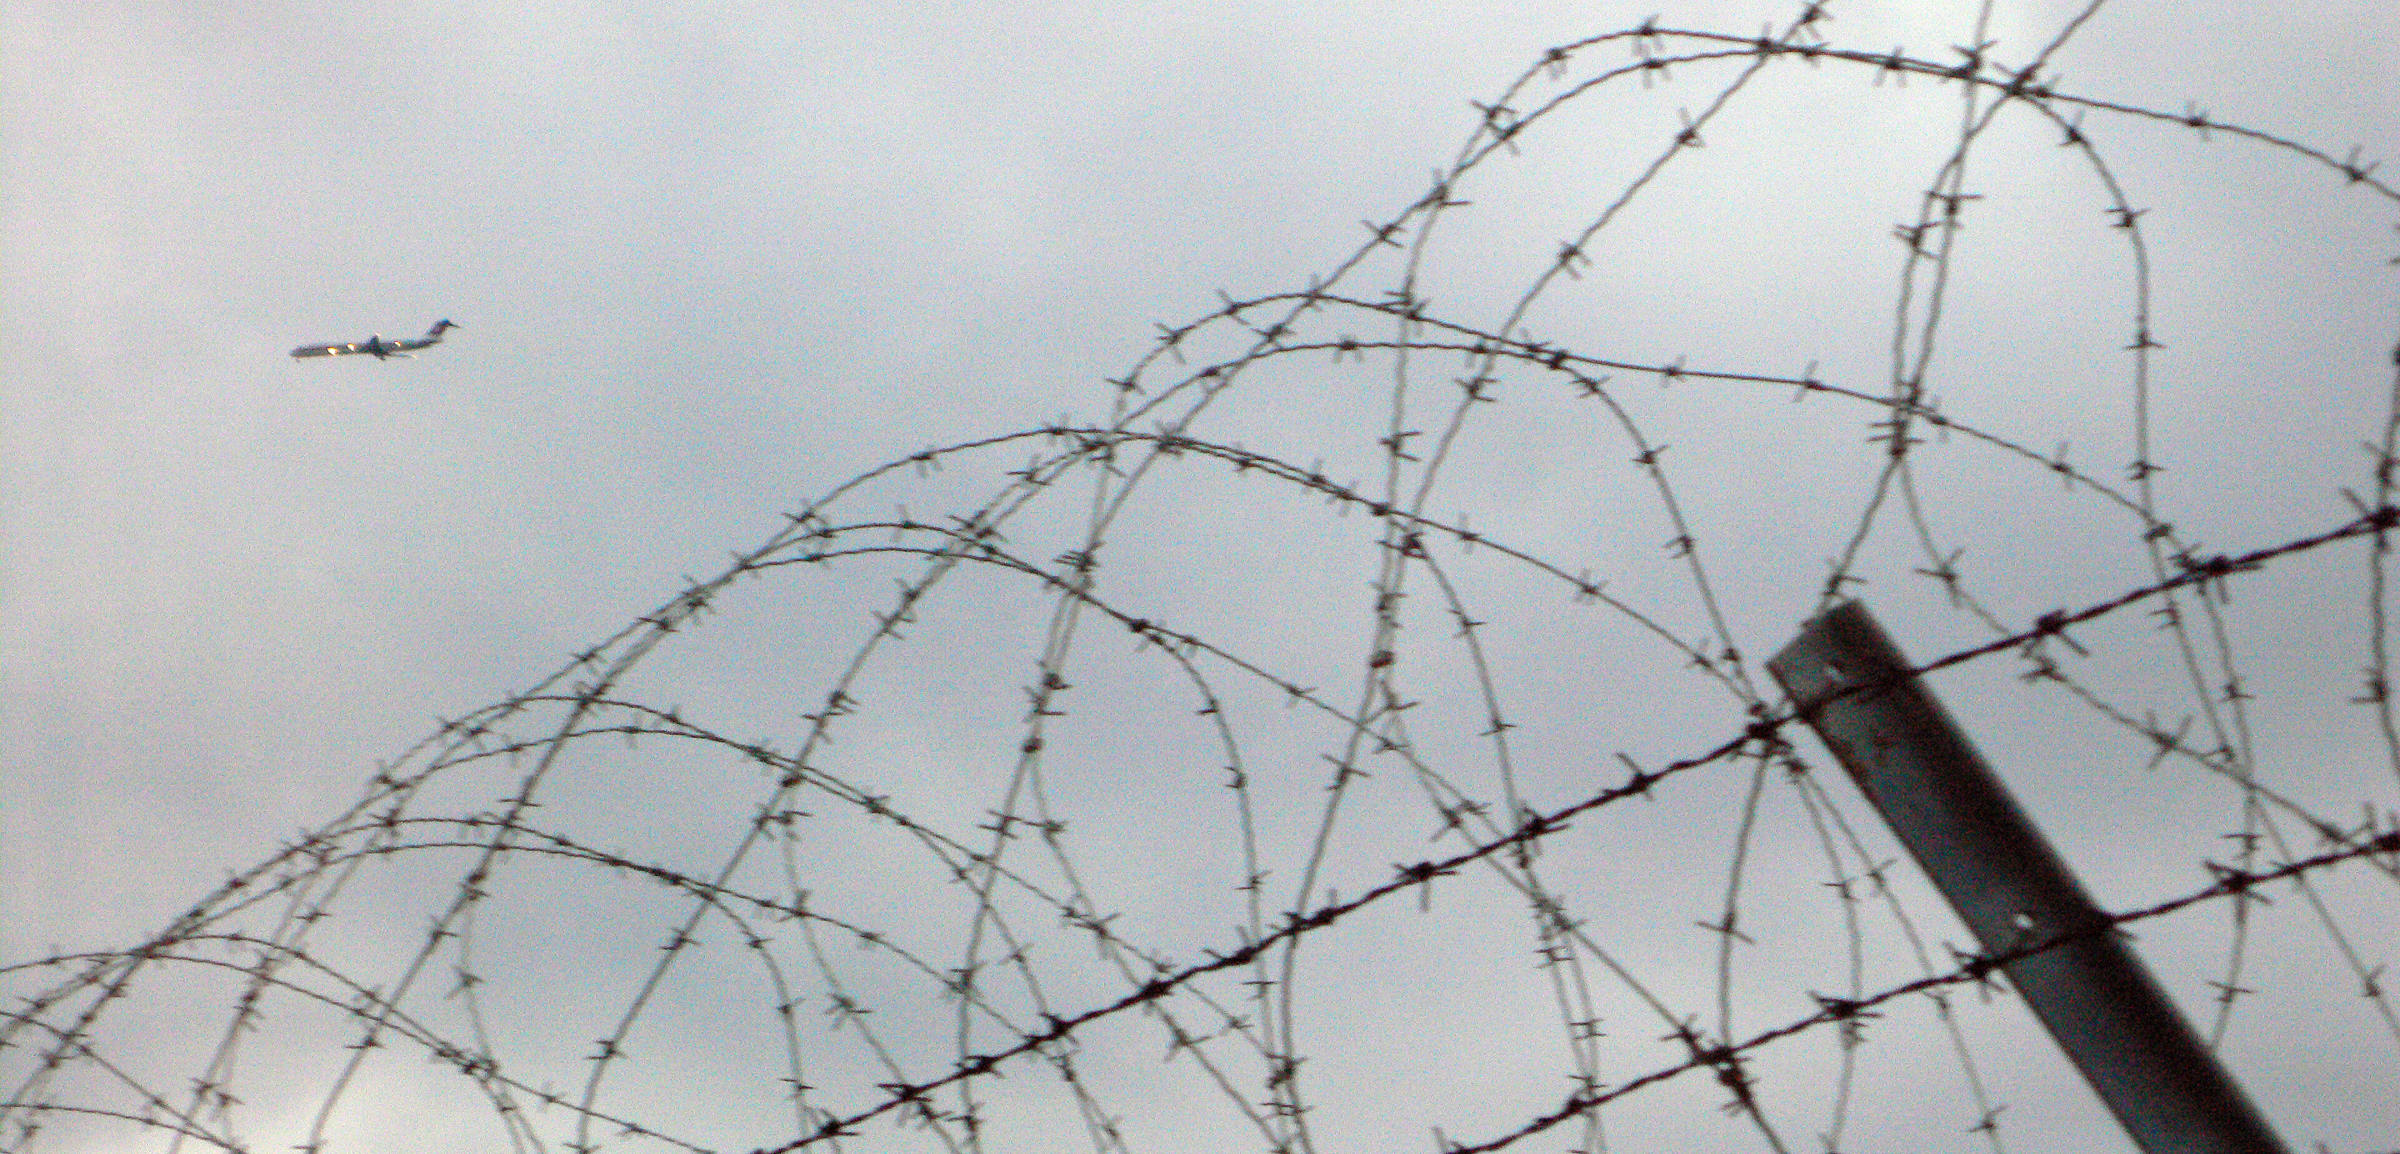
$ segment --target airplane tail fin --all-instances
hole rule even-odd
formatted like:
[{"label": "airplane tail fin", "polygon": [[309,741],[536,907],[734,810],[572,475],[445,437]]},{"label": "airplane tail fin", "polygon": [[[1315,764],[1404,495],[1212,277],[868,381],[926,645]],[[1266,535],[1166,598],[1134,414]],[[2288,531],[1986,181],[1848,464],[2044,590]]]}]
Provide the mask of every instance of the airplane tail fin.
[{"label": "airplane tail fin", "polygon": [[437,321],[427,330],[426,338],[430,340],[439,340],[447,328],[463,327],[446,318]]}]

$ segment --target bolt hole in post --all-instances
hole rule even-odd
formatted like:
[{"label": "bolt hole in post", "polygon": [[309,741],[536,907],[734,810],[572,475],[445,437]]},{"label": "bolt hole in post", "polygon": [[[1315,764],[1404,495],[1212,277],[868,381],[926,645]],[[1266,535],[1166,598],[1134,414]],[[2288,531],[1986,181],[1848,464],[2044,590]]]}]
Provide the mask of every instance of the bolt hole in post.
[{"label": "bolt hole in post", "polygon": [[1800,636],[1767,664],[1799,712],[1840,763],[2131,1138],[2146,1154],[2283,1154],[2287,1150],[2201,1041],[2025,813],[1862,604],[1851,600],[1804,624]]}]

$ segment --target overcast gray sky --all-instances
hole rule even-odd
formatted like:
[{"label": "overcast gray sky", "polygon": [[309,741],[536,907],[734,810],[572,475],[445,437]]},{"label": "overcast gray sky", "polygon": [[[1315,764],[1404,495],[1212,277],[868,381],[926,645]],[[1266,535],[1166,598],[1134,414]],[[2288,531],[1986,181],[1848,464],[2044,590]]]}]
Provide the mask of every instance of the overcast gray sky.
[{"label": "overcast gray sky", "polygon": [[[1004,14],[874,5],[12,5],[2,14],[0,509],[0,959],[12,1000],[63,989],[0,1050],[8,1145],[60,1151],[183,1149],[773,1149],[1140,986],[1510,827],[1727,742],[1778,696],[1762,669],[1839,577],[1923,661],[2156,582],[2174,555],[2239,554],[2342,528],[2373,503],[2396,390],[2394,133],[2400,17],[2370,2],[2164,13],[2076,4],[1853,4],[1713,3],[1655,11],[1613,5],[1021,6]],[[1675,1028],[1736,1041],[1954,966],[1966,932],[1904,861],[1885,900],[1860,879],[1902,851],[1820,746],[1793,729],[1799,763],[1718,758],[1508,855],[1345,915],[1293,954],[1211,975],[941,1094],[937,1123],[870,1122],[845,1148],[1417,1150],[1502,1139],[1558,1106],[1580,1076],[1616,1086],[1688,1060]],[[2381,621],[2371,546],[2352,538],[2177,596],[2178,634],[2144,601],[2045,646],[2062,682],[2009,651],[1931,679],[2107,909],[2132,911],[2206,888],[2206,860],[2258,869],[2393,828],[2400,759],[2366,697]],[[1895,998],[1851,1052],[1823,1025],[1751,1051],[1752,1107],[1700,1068],[1511,1148],[2068,1151],[2128,1147],[2013,997]],[[2294,1149],[2389,1150],[2400,1030],[2377,983],[2400,946],[2391,859],[2331,866],[2243,911],[2220,899],[2140,924],[2138,947]],[[134,948],[168,936],[56,1077],[35,1072],[99,989],[54,956]],[[2032,75],[2034,101],[1857,59],[1754,49],[1772,43]],[[295,344],[413,336],[443,317],[463,326],[412,360],[293,360]],[[1874,438],[1896,395],[1917,406],[1905,472]],[[260,956],[275,958],[263,1021],[224,1045]],[[1117,430],[1118,441],[1031,436],[949,453],[927,449],[1056,426]],[[365,987],[399,1007],[356,1069]],[[701,914],[662,875],[749,896]],[[1153,459],[1161,434],[1208,446]]]}]

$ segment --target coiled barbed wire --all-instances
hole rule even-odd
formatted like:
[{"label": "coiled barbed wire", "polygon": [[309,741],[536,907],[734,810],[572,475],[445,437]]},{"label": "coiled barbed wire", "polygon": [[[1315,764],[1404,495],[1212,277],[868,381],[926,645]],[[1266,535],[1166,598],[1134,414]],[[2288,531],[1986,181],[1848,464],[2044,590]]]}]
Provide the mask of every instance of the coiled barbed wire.
[{"label": "coiled barbed wire", "polygon": [[[1644,1148],[1723,1116],[1716,1142],[1837,1150],[1932,1111],[1964,1145],[2005,1149],[1988,1035],[2010,1030],[1993,958],[1948,945],[1943,915],[1754,677],[1755,653],[1814,607],[1904,578],[1951,623],[1921,673],[1982,675],[2121,740],[2112,761],[2231,805],[2230,853],[2173,861],[2183,879],[2111,918],[2145,932],[2221,910],[2211,1042],[2236,1039],[2262,921],[2303,930],[2375,1045],[2400,1048],[2400,1019],[2382,985],[2400,840],[2388,792],[2341,799],[2264,753],[2233,598],[2307,566],[2363,558],[2359,706],[2400,782],[2384,619],[2400,355],[2347,517],[2290,520],[2246,549],[2205,548],[2156,483],[2173,458],[2151,418],[2160,333],[2144,214],[2097,143],[2104,122],[2223,138],[2332,175],[2380,211],[2399,198],[2369,164],[2257,129],[2080,95],[2045,72],[2097,3],[2022,61],[2003,62],[1979,27],[1950,60],[1832,44],[1826,4],[1753,36],[1642,25],[1551,49],[1493,99],[1430,186],[1304,289],[1239,298],[1175,325],[1110,385],[1111,413],[927,449],[862,473],[523,692],[451,721],[373,773],[357,803],[229,878],[140,945],[13,962],[1,1121],[9,1148],[405,1149],[464,1140],[525,1151],[1055,1147],[1069,1131],[1097,1151],[1234,1144],[1293,1153],[1378,1144],[1427,1116],[1436,1150]],[[1564,323],[1550,306],[1760,84],[1794,68],[1958,103],[1957,123],[1903,223],[1883,380],[1634,355],[1533,330]],[[2124,477],[2076,464],[1943,370],[1976,202],[1969,160],[2031,125],[2078,158],[2126,269]],[[1619,184],[1581,190],[1580,222],[1495,304],[1449,308],[1440,238],[1572,112],[1629,84],[1693,93]],[[1684,396],[1786,408],[1863,491],[1804,589],[1732,546],[1705,529],[1696,446]],[[2077,598],[2045,598],[1961,562],[1980,527],[1943,514],[1950,470],[2061,486],[2038,514],[2134,554]],[[1483,492],[1545,430],[1571,443],[1590,506],[1569,535]],[[1524,660],[1560,627],[1590,632],[1601,690]],[[1371,414],[1334,443],[1278,407],[1294,395]],[[677,652],[744,629],[723,666],[676,670]],[[1929,1056],[1948,1065],[1934,1104],[1898,1100]],[[1663,529],[1642,551],[1587,539]]]}]

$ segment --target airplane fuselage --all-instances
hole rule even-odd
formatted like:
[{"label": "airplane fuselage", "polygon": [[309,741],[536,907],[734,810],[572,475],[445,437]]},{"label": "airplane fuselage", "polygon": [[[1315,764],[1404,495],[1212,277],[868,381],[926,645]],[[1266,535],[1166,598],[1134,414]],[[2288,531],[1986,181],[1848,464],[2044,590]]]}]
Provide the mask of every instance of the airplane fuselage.
[{"label": "airplane fuselage", "polygon": [[303,358],[369,354],[380,360],[396,357],[407,358],[412,350],[425,348],[440,343],[445,330],[461,326],[447,319],[438,321],[420,338],[385,342],[378,333],[365,342],[303,346],[291,350],[290,356]]}]

